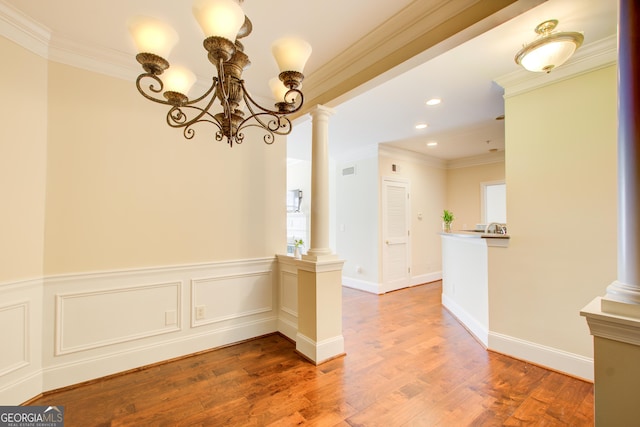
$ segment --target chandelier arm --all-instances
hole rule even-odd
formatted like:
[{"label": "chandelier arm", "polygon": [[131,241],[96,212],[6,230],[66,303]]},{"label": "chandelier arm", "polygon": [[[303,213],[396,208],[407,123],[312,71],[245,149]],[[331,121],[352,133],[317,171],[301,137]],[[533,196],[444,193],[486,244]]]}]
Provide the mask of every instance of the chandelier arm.
[{"label": "chandelier arm", "polygon": [[[297,89],[291,89],[287,91],[284,98],[286,99],[290,94],[297,94],[299,98],[300,103],[294,108],[288,111],[284,112],[277,111],[269,109],[260,105],[251,97],[246,89],[244,84],[244,80],[238,80],[242,88],[244,101],[247,107],[252,113],[252,115],[256,115],[253,110],[252,105],[258,108],[266,113],[270,113],[276,116],[283,116],[294,113],[300,110],[303,104],[303,95],[301,91]],[[295,103],[292,102],[287,104],[293,105]]]},{"label": "chandelier arm", "polygon": [[137,77],[136,82],[136,86],[140,94],[146,98],[154,102],[166,105],[171,105],[168,101],[160,98],[157,98],[151,95],[144,89],[143,90],[142,80],[146,78],[150,78],[156,82],[159,86],[157,89],[153,83],[149,84],[148,91],[158,94],[162,93],[164,85],[161,79],[155,75],[151,73],[142,73]]},{"label": "chandelier arm", "polygon": [[[253,127],[257,127],[262,129],[266,131],[263,137],[263,141],[268,145],[272,145],[275,141],[275,134],[281,135],[285,135],[291,132],[290,131],[286,133],[280,133],[272,130],[266,127],[261,124],[250,123],[243,126],[242,125],[242,129]],[[239,127],[238,136],[242,135],[242,138],[244,138],[244,134],[240,132],[240,128]],[[236,142],[239,144],[240,142]]]},{"label": "chandelier arm", "polygon": [[[191,106],[203,100],[215,90],[218,88],[218,78],[214,77],[213,76],[213,81],[211,86],[199,97],[195,99],[189,101],[184,104],[184,105],[189,106]],[[215,99],[215,93],[213,97],[212,99]],[[209,106],[212,105],[210,102]]]},{"label": "chandelier arm", "polygon": [[[210,99],[204,108],[189,104],[181,106],[174,106],[167,112],[167,124],[171,127],[176,128],[189,127],[195,123],[203,121],[214,122],[220,127],[215,118],[209,111],[216,98],[215,94]],[[182,110],[194,110],[198,112],[193,118],[189,119],[187,114]],[[214,120],[202,119],[205,115],[210,117]]]}]

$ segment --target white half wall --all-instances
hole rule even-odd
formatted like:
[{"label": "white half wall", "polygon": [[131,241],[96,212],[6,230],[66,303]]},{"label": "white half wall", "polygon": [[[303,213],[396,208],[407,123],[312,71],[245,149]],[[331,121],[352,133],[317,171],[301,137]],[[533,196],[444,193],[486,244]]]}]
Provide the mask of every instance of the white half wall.
[{"label": "white half wall", "polygon": [[[169,267],[151,268],[49,277],[38,281],[0,284],[0,332],[3,338],[3,350],[0,355],[0,405],[14,405],[22,403],[44,392],[139,367],[253,338],[278,331],[279,292],[275,257]],[[290,314],[289,324],[297,328],[296,318]],[[292,298],[287,291],[283,300],[287,305]],[[292,314],[298,307],[287,307]]]}]

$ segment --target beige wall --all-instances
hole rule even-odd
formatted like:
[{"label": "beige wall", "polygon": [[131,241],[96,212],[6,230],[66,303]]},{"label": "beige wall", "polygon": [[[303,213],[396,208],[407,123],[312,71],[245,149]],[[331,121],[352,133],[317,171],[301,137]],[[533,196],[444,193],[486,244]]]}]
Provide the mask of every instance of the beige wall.
[{"label": "beige wall", "polygon": [[616,279],[616,126],[616,67],[611,66],[506,99],[506,161],[507,207],[510,241],[508,249],[500,248],[490,253],[490,301],[490,331],[587,357],[592,356],[592,341],[586,322],[578,313],[595,296],[604,295],[606,286]]},{"label": "beige wall", "polygon": [[481,202],[481,183],[486,182],[505,180],[505,165],[503,161],[502,162],[458,168],[447,169],[447,191],[446,204],[445,208],[453,212],[455,217],[452,229],[472,229],[482,221]]},{"label": "beige wall", "polygon": [[165,123],[166,108],[145,100],[138,94],[133,81],[123,81],[52,62],[49,67],[49,112],[45,275],[191,263],[270,256],[286,250],[285,191],[286,147],[282,139],[269,146],[250,131],[244,143],[231,148],[224,142],[215,142],[213,126],[204,124],[196,128],[197,137],[189,141],[183,138],[181,130],[171,129]]},{"label": "beige wall", "polygon": [[2,202],[0,213],[0,283],[11,281],[38,278],[42,276],[45,203],[46,145],[47,117],[46,113],[47,61],[27,51],[4,38],[0,38],[0,50],[3,54],[4,66],[0,67],[0,86],[3,100],[0,104],[0,115],[2,122],[0,129],[0,195]]},{"label": "beige wall", "polygon": [[[380,177],[389,177],[402,178],[410,181],[411,229],[411,276],[419,276],[441,271],[441,246],[440,239],[442,211],[445,207],[446,172],[443,166],[436,165],[407,152],[403,154],[389,151],[380,156],[379,161]],[[396,164],[399,169],[399,173],[392,173],[391,164]],[[378,256],[381,260],[381,248]]]}]

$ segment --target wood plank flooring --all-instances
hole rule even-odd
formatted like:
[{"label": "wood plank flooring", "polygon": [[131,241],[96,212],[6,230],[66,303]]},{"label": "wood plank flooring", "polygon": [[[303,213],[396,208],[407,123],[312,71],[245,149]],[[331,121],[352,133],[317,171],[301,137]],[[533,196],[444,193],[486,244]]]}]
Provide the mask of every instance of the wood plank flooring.
[{"label": "wood plank flooring", "polygon": [[592,384],[485,350],[440,304],[441,282],[435,282],[379,296],[344,288],[343,330],[347,355],[316,367],[296,354],[294,344],[279,335],[273,335],[70,389],[52,393],[29,403],[33,405],[64,405],[66,427],[112,426],[448,426],[592,426],[594,401]]}]

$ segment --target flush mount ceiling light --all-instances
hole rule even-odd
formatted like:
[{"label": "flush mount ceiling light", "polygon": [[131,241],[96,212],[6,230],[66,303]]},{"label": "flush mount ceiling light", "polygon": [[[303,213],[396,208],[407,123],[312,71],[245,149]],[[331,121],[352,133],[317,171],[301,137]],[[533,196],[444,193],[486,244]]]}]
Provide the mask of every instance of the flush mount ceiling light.
[{"label": "flush mount ceiling light", "polygon": [[441,99],[439,98],[433,98],[426,101],[426,105],[432,106],[437,105],[441,103]]},{"label": "flush mount ceiling light", "polygon": [[424,129],[428,127],[429,126],[425,123],[420,123],[415,126],[416,129]]},{"label": "flush mount ceiling light", "polygon": [[548,73],[553,69],[561,65],[571,57],[576,49],[580,47],[584,39],[583,34],[576,32],[553,32],[559,22],[556,20],[549,20],[543,22],[536,27],[535,31],[540,37],[531,43],[523,47],[515,56],[515,62],[530,71],[537,72],[544,72]]},{"label": "flush mount ceiling light", "polygon": [[[217,126],[215,140],[222,141],[225,137],[229,145],[242,143],[245,136],[242,130],[248,127],[261,127],[265,132],[263,139],[266,144],[273,144],[276,135],[288,135],[292,129],[292,124],[286,116],[301,109],[303,102],[303,94],[299,89],[304,76],[302,72],[305,64],[311,53],[311,46],[303,40],[295,38],[280,39],[273,43],[272,52],[280,69],[279,81],[269,83],[277,101],[273,110],[259,105],[249,94],[241,74],[251,63],[239,40],[252,32],[252,23],[244,14],[240,4],[244,0],[194,0],[193,13],[204,34],[203,44],[209,61],[215,66],[212,85],[201,95],[191,99],[187,95],[196,78],[193,73],[180,67],[170,67],[167,57],[178,39],[177,33],[165,24],[150,18],[135,18],[129,22],[129,28],[139,51],[136,58],[145,71],[136,80],[137,89],[144,97],[154,102],[170,106],[167,116],[168,125],[175,128],[183,128],[184,138],[191,139],[195,134],[193,124],[207,122]],[[245,107],[250,114],[245,118]]]}]

